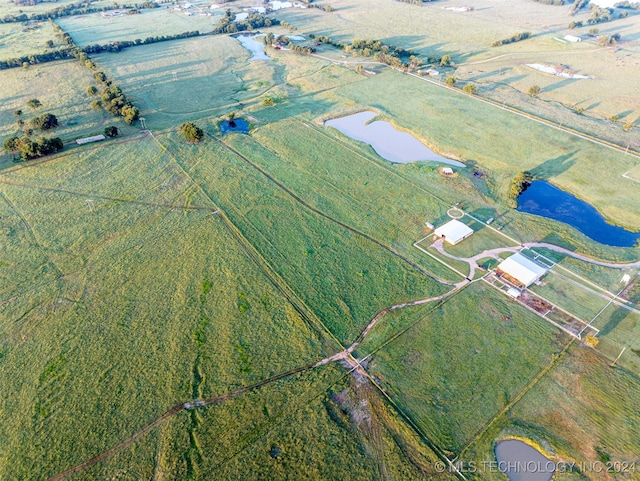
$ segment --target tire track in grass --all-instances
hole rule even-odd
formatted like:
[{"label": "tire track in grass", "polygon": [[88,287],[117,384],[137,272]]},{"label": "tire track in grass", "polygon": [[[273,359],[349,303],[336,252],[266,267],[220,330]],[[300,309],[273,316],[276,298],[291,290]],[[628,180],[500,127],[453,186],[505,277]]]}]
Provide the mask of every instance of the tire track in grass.
[{"label": "tire track in grass", "polygon": [[75,466],[48,478],[47,481],[61,481],[98,463],[106,459],[130,445],[153,429],[172,417],[183,411],[219,404],[234,398],[244,393],[258,389],[263,386],[308,370],[318,366],[318,363],[313,363],[284,372],[250,385],[246,386],[225,394],[197,401],[177,404],[170,408],[157,418],[130,436],[114,446],[103,452]]}]

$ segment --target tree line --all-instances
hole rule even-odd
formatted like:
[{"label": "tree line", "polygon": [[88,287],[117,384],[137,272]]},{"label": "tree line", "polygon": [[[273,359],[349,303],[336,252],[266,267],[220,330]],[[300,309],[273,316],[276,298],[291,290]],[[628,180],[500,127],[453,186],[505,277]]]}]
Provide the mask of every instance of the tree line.
[{"label": "tree line", "polygon": [[191,31],[173,35],[167,35],[148,37],[144,39],[137,39],[133,41],[117,41],[102,45],[96,44],[88,45],[84,47],[76,47],[68,33],[63,32],[60,37],[68,45],[52,51],[37,54],[32,54],[21,57],[0,60],[0,70],[12,68],[21,67],[26,63],[32,65],[66,59],[77,58],[82,54],[93,54],[103,52],[117,52],[130,47],[199,36],[200,31]]},{"label": "tree line", "polygon": [[0,23],[5,23],[24,22],[30,20],[41,20],[54,19],[68,16],[83,15],[93,13],[103,12],[116,9],[134,9],[136,10],[157,8],[160,6],[152,1],[146,1],[140,4],[127,4],[119,5],[116,3],[112,6],[90,6],[94,0],[90,0],[87,2],[79,2],[66,4],[55,8],[46,12],[27,14],[23,12],[18,15],[7,15],[0,19]]},{"label": "tree line", "polygon": [[231,33],[235,33],[244,31],[248,31],[259,28],[264,28],[277,25],[280,25],[280,21],[274,18],[267,17],[266,15],[258,13],[250,13],[247,18],[239,22],[235,21],[235,14],[232,13],[230,9],[226,9],[225,13],[216,26],[211,34]]},{"label": "tree line", "polygon": [[508,44],[513,43],[530,38],[531,34],[530,32],[520,32],[522,33],[517,33],[508,38],[494,41],[490,46],[495,47]]}]

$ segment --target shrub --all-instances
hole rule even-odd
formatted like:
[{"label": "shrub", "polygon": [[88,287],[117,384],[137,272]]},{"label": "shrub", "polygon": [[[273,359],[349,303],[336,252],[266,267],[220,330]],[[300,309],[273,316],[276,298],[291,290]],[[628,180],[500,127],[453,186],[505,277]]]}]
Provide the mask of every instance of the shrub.
[{"label": "shrub", "polygon": [[541,87],[537,85],[533,85],[529,87],[528,91],[528,95],[535,97],[540,93],[541,89]]},{"label": "shrub", "polygon": [[187,122],[180,126],[180,131],[188,142],[193,142],[195,143],[200,141],[204,135],[204,131],[191,122]]}]

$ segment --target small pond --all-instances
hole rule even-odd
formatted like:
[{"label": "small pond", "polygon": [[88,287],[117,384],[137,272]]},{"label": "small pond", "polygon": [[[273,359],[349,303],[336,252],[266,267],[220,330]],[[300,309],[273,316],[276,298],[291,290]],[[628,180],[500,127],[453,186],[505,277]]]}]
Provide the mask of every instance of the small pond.
[{"label": "small pond", "polygon": [[252,57],[250,57],[249,61],[260,60],[272,60],[264,51],[265,47],[263,43],[255,39],[256,35],[239,35],[235,37],[242,45],[244,47],[252,53]]},{"label": "small pond", "polygon": [[459,167],[465,167],[463,163],[440,156],[427,147],[410,134],[395,129],[391,123],[384,121],[376,121],[367,123],[378,114],[371,111],[365,111],[359,113],[327,121],[324,125],[333,127],[349,137],[362,142],[368,143],[384,159],[394,163],[411,163],[421,161],[435,161]]},{"label": "small pond", "polygon": [[495,450],[498,467],[507,476],[510,481],[548,481],[552,478],[556,468],[555,463],[544,456],[536,449],[521,441],[517,440],[506,440],[498,443]]},{"label": "small pond", "polygon": [[600,213],[591,205],[560,189],[545,181],[538,180],[533,182],[519,197],[517,210],[523,212],[537,215],[569,224],[590,238],[603,244],[620,247],[633,247],[640,238],[640,232],[632,232],[620,227],[607,223]]},{"label": "small pond", "polygon": [[224,134],[232,132],[237,132],[245,134],[249,134],[250,127],[249,123],[245,120],[240,118],[237,118],[232,121],[225,120],[219,124],[221,133]]}]

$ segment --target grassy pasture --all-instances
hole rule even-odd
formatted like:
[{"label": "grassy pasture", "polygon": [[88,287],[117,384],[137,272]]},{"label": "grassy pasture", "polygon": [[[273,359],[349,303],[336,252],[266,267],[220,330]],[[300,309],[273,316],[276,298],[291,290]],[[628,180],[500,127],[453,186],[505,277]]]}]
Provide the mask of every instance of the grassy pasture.
[{"label": "grassy pasture", "polygon": [[[236,39],[226,36],[208,36],[134,47],[116,54],[104,53],[94,56],[94,60],[111,76],[117,79],[123,89],[141,109],[151,129],[169,129],[183,122],[216,115],[237,109],[237,103],[258,97],[280,79],[282,67],[273,62],[266,61],[246,62],[251,55]],[[178,80],[174,81],[172,72],[176,72]]]},{"label": "grassy pasture", "polygon": [[[477,283],[452,297],[436,310],[428,305],[422,309],[430,313],[407,332],[378,349],[373,349],[374,355],[369,366],[372,373],[410,416],[441,446],[455,454],[489,421],[550,361],[551,357],[567,339],[546,322],[482,283]],[[502,315],[510,317],[510,322],[501,320]],[[478,308],[478,298],[482,298],[482,309]]]},{"label": "grassy pasture", "polygon": [[0,59],[17,58],[27,55],[36,53],[40,53],[47,50],[46,42],[50,40],[54,41],[54,49],[64,46],[55,35],[52,25],[48,22],[30,22],[28,27],[21,23],[12,23],[0,24]]},{"label": "grassy pasture", "polygon": [[165,8],[161,7],[156,9],[142,10],[140,14],[109,17],[103,17],[101,13],[97,13],[56,19],[56,23],[67,33],[71,36],[77,45],[82,46],[93,44],[105,44],[115,41],[130,41],[163,35],[173,35],[188,31],[198,30],[202,33],[210,32],[218,22],[224,10],[220,9],[211,16],[203,16],[196,14],[189,17],[180,12],[174,12]]},{"label": "grassy pasture", "polygon": [[[102,132],[106,125],[114,124],[121,128],[126,129],[125,125],[101,110],[93,110],[90,105],[92,98],[86,94],[86,86],[98,86],[90,71],[76,61],[70,60],[32,66],[27,69],[17,68],[0,71],[0,83],[3,87],[3,102],[0,108],[0,139],[15,135],[20,135],[21,131],[16,122],[18,118],[12,113],[19,108],[24,112],[21,117],[26,123],[32,117],[46,113],[53,113],[58,119],[58,127],[50,131],[41,132],[37,131],[33,135],[58,136],[65,141]],[[27,101],[36,97],[43,105],[35,111],[26,105]]]},{"label": "grassy pasture", "polygon": [[467,216],[460,220],[474,230],[474,234],[459,244],[454,246],[444,243],[445,251],[457,257],[471,257],[487,250],[498,248],[515,246],[516,244],[500,233],[485,225],[474,220]]},{"label": "grassy pasture", "polygon": [[[411,118],[411,124],[420,139],[425,139],[439,151],[445,153],[452,152],[461,158],[476,162],[490,172],[490,185],[495,196],[505,199],[510,178],[518,171],[527,170],[590,202],[608,218],[617,223],[629,226],[640,224],[640,217],[636,199],[640,198],[640,185],[630,180],[617,178],[635,164],[629,157],[526,119],[411,77],[394,72],[388,71],[368,80],[366,89],[351,85],[340,88],[338,93],[363,105],[370,105],[384,111],[386,117],[402,125],[404,119]],[[602,158],[607,158],[607,169],[600,168]],[[518,132],[517,138],[508,137],[504,132]],[[402,96],[395,95],[399,91],[403,92]],[[610,179],[616,178],[615,185]]]},{"label": "grassy pasture", "polygon": [[[537,114],[622,143],[629,141],[638,149],[640,145],[636,137],[622,131],[621,124],[629,120],[637,120],[640,115],[640,105],[633,92],[639,79],[640,52],[637,42],[640,30],[634,15],[598,26],[604,34],[621,33],[623,39],[616,51],[601,48],[592,40],[587,39],[579,44],[561,43],[554,39],[569,34],[585,36],[591,26],[586,24],[589,8],[574,17],[568,17],[569,5],[560,7],[543,5],[526,1],[490,0],[472,12],[451,12],[436,3],[417,6],[385,0],[377,0],[373,9],[362,0],[328,2],[337,10],[333,13],[285,10],[276,15],[306,32],[324,35],[346,42],[364,38],[378,38],[392,44],[414,49],[425,56],[451,54],[457,67],[455,74],[459,81],[476,83],[481,94]],[[547,75],[528,68],[525,63],[546,63],[569,65],[575,71],[596,76],[596,81],[571,80]],[[534,34],[530,39],[495,48],[489,47],[492,42],[525,30]],[[544,87],[539,101],[524,94],[533,83]],[[566,27],[571,20],[584,21],[585,27],[571,31]],[[606,120],[614,114],[624,119],[616,125]],[[572,112],[573,107],[582,107],[585,111],[581,117]],[[467,5],[456,1],[445,5],[453,7]]]},{"label": "grassy pasture", "polygon": [[[498,422],[473,446],[465,457],[474,460],[479,464],[495,460],[493,451],[496,440],[512,437],[527,439],[556,461],[574,461],[587,466],[610,458],[613,467],[622,462],[630,463],[637,462],[637,454],[640,450],[640,441],[637,435],[640,392],[637,376],[618,368],[614,369],[588,349],[573,346],[565,357],[543,378]],[[618,474],[589,470],[558,475],[559,480],[592,480],[637,479],[637,468],[635,473],[629,469]],[[484,470],[476,479],[502,480],[504,475]]]},{"label": "grassy pasture", "polygon": [[620,307],[612,304],[607,307],[596,319],[592,325],[600,329],[600,333],[598,337],[600,341],[596,349],[602,353],[611,361],[616,360],[624,348],[624,352],[617,362],[617,364],[629,370],[637,375],[640,375],[640,314]]},{"label": "grassy pasture", "polygon": [[445,288],[373,242],[308,209],[230,150],[211,140],[196,146],[185,146],[176,135],[168,135],[159,138],[190,175],[229,217],[248,240],[342,342],[352,341],[378,311],[393,304],[426,297],[443,292]]},{"label": "grassy pasture", "polygon": [[[7,273],[13,266],[2,266],[2,306],[0,376],[6,395],[0,403],[0,415],[5,434],[0,445],[0,476],[4,479],[29,479],[45,477],[110,447],[177,402],[223,393],[320,358],[323,343],[237,245],[217,216],[198,211],[176,211],[151,205],[96,199],[93,212],[89,212],[84,197],[60,191],[43,191],[31,187],[3,184],[2,229],[16,232],[3,243],[14,260],[18,255],[8,243],[19,242],[24,253],[23,280],[17,286]],[[144,160],[116,151],[109,153],[90,188],[101,194],[109,193],[121,175],[138,184],[139,191],[154,190],[155,179],[173,161],[158,156],[162,150],[151,143],[142,147],[153,151],[145,172]],[[69,165],[86,175],[94,161],[90,157],[72,162],[68,157],[11,173],[11,181],[29,181],[34,169],[45,186],[49,177],[57,189],[81,190],[86,177],[69,175]],[[190,190],[188,184],[175,183],[174,196]],[[140,169],[135,179],[123,165],[129,163]],[[54,267],[43,273],[47,261]],[[160,188],[156,200],[166,195]],[[152,200],[152,192],[140,197]]]}]

